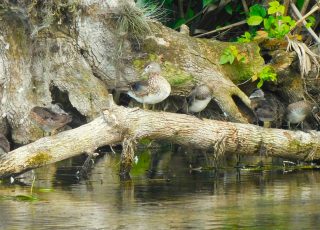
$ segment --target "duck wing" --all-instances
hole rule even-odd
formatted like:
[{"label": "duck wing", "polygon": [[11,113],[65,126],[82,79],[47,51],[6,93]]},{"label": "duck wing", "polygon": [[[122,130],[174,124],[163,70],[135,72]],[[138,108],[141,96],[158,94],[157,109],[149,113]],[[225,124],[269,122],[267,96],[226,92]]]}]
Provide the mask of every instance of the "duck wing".
[{"label": "duck wing", "polygon": [[149,85],[147,80],[145,81],[141,81],[133,83],[130,87],[132,92],[136,95],[136,96],[141,97],[145,96],[149,94]]}]

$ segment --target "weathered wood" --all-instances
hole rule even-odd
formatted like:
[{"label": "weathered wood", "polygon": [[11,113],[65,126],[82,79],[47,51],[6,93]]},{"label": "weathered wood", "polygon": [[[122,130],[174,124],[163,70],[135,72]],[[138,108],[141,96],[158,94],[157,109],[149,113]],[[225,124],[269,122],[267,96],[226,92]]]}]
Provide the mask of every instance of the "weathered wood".
[{"label": "weathered wood", "polygon": [[[257,44],[235,44],[195,38],[182,34],[170,29],[155,21],[148,20],[152,32],[138,41],[132,36],[131,31],[119,31],[118,19],[119,15],[123,14],[121,5],[130,0],[122,1],[117,0],[109,1],[86,0],[79,2],[79,6],[82,10],[72,16],[74,24],[59,24],[58,17],[41,30],[32,31],[42,24],[41,18],[27,18],[31,15],[19,15],[23,12],[29,12],[28,6],[17,3],[8,3],[7,11],[0,13],[0,29],[2,33],[0,40],[0,92],[1,105],[0,110],[0,126],[8,122],[10,126],[11,139],[18,144],[25,144],[40,138],[43,133],[30,121],[29,112],[34,106],[50,106],[54,98],[53,89],[57,89],[67,95],[61,103],[66,107],[71,107],[76,110],[89,121],[97,117],[100,112],[104,110],[109,89],[124,86],[139,79],[143,65],[153,59],[163,57],[162,64],[163,74],[169,81],[172,87],[172,95],[188,95],[194,85],[205,82],[212,88],[213,97],[230,121],[247,122],[246,117],[241,113],[233,97],[238,97],[245,105],[249,106],[250,102],[247,96],[232,81],[236,83],[244,81],[265,64],[259,53],[259,48]],[[248,63],[236,63],[232,65],[219,65],[219,59],[224,49],[232,44],[248,57]]]},{"label": "weathered wood", "polygon": [[[4,177],[21,173],[21,172],[65,159],[74,156],[78,155],[86,151],[91,152],[100,146],[116,144],[126,140],[130,146],[130,141],[134,144],[135,141],[145,137],[153,139],[163,139],[194,148],[205,149],[215,149],[216,143],[221,143],[226,154],[258,155],[262,152],[268,156],[281,157],[288,159],[310,160],[315,159],[320,159],[320,132],[313,132],[291,131],[279,129],[267,129],[255,125],[217,121],[213,120],[202,120],[192,116],[172,113],[148,111],[136,108],[129,108],[113,105],[100,116],[91,122],[78,128],[66,131],[53,136],[42,138],[37,141],[14,150],[0,157],[0,177]],[[129,161],[126,165],[131,165]]]}]

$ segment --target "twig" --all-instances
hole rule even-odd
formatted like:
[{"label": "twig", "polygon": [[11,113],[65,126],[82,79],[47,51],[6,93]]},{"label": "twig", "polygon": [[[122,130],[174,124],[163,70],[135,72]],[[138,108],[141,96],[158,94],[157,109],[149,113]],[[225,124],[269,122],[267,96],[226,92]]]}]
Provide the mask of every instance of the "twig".
[{"label": "twig", "polygon": [[302,14],[300,15],[305,15],[305,13],[309,5],[310,0],[304,0],[304,3],[302,7],[300,13]]},{"label": "twig", "polygon": [[241,0],[242,2],[242,3],[245,13],[248,13],[249,11],[248,6],[246,2],[246,0]]},{"label": "twig", "polygon": [[212,34],[217,32],[220,31],[228,29],[234,27],[241,25],[246,24],[246,20],[244,20],[239,22],[223,27],[219,28],[215,30],[210,31],[205,33],[194,36],[194,37],[198,38],[199,37],[203,37],[203,36]]},{"label": "twig", "polygon": [[[301,23],[308,17],[316,11],[320,9],[319,6],[316,5],[315,7],[311,9],[308,13],[303,16],[302,17],[302,13],[301,15],[300,13],[301,17],[298,15],[297,15],[299,18],[300,19],[296,22],[296,26]],[[295,10],[294,11],[295,13]]]},{"label": "twig", "polygon": [[290,2],[290,0],[284,0],[284,3],[283,4],[285,8],[284,15],[285,17],[287,14]]},{"label": "twig", "polygon": [[[306,21],[303,19],[314,12],[318,9],[320,8],[317,6],[315,7],[308,13],[303,17],[300,13],[296,6],[292,3],[290,4],[294,12],[299,19],[299,20],[296,24],[297,26],[298,22],[300,23],[300,20],[304,25],[304,26],[306,25]],[[307,28],[306,26],[306,28],[311,35],[316,41],[318,43],[320,43],[320,39],[314,31],[310,28]]]}]

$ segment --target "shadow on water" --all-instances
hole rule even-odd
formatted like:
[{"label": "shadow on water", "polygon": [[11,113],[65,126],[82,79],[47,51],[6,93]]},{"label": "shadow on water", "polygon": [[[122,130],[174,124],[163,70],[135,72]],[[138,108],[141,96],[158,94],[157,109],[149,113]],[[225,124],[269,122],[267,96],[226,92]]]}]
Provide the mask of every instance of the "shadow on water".
[{"label": "shadow on water", "polygon": [[[118,171],[120,158],[119,154],[107,153],[94,160],[94,167],[80,177],[77,173],[87,158],[83,156],[38,169],[33,172],[35,178],[33,192],[38,200],[31,202],[26,202],[7,198],[19,195],[29,195],[31,182],[27,180],[19,184],[12,184],[4,183],[0,184],[0,207],[1,211],[0,220],[0,229],[116,229],[186,229],[190,228],[203,229],[264,229],[268,228],[285,229],[311,229],[320,224],[320,209],[318,205],[320,198],[320,172],[315,170],[298,170],[289,172],[282,170],[248,170],[248,167],[234,168],[236,161],[231,156],[227,161],[221,160],[223,167],[218,170],[211,169],[213,163],[209,153],[198,152],[191,154],[186,150],[179,149],[172,152],[170,146],[149,149],[139,149],[135,164],[131,172],[132,180],[126,181],[119,181]],[[255,163],[261,159],[254,159],[249,165]]]}]

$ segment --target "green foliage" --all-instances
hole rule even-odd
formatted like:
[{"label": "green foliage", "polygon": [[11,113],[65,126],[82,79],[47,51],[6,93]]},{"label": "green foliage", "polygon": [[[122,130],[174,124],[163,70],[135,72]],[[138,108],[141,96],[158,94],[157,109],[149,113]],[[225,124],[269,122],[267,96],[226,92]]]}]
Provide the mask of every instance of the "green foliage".
[{"label": "green foliage", "polygon": [[275,16],[277,17],[270,16],[270,17],[264,20],[264,25],[265,29],[268,33],[269,37],[274,38],[282,38],[289,33],[291,29],[295,26],[295,21],[289,16]]},{"label": "green foliage", "polygon": [[230,63],[228,64],[233,64],[234,60],[236,60],[243,63],[246,61],[246,57],[238,51],[237,47],[231,45],[224,50],[222,55],[221,55],[219,63],[221,64],[225,64]]},{"label": "green foliage", "polygon": [[248,16],[247,21],[248,25],[255,26],[260,24],[263,20],[266,15],[266,11],[265,8],[258,4],[254,4],[256,5],[251,6],[249,10],[249,18]]},{"label": "green foliage", "polygon": [[254,36],[249,32],[245,32],[245,34],[240,36],[240,37],[237,38],[237,42],[242,43],[247,43],[252,41]]},{"label": "green foliage", "polygon": [[315,25],[316,20],[314,16],[308,16],[310,17],[306,18],[307,23],[306,26],[308,28],[313,27],[311,26]]},{"label": "green foliage", "polygon": [[266,9],[262,6],[258,4],[254,4],[256,5],[251,6],[249,10],[249,16],[260,16],[264,18],[266,15]]},{"label": "green foliage", "polygon": [[277,1],[271,1],[273,2],[269,2],[269,6],[270,6],[268,9],[268,14],[270,15],[280,13],[278,14],[283,15],[285,10],[285,7],[283,5],[279,5],[281,4]]},{"label": "green foliage", "polygon": [[286,8],[277,1],[269,2],[269,7],[267,11],[269,16],[267,17],[265,9],[261,6],[257,4],[251,7],[250,6],[250,11],[249,16],[247,20],[248,25],[255,26],[259,25],[263,22],[264,29],[268,34],[269,38],[282,38],[289,33],[291,29],[295,26],[295,21],[289,16],[283,16],[285,9]]},{"label": "green foliage", "polygon": [[296,5],[299,10],[301,10],[305,1],[306,0],[296,0]]},{"label": "green foliage", "polygon": [[264,82],[267,81],[275,81],[277,80],[277,76],[274,70],[271,66],[265,66],[260,72],[255,75],[252,79],[254,81],[258,79],[259,79],[259,81],[257,85],[258,88],[261,88]]}]

